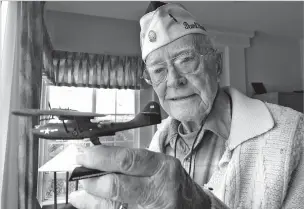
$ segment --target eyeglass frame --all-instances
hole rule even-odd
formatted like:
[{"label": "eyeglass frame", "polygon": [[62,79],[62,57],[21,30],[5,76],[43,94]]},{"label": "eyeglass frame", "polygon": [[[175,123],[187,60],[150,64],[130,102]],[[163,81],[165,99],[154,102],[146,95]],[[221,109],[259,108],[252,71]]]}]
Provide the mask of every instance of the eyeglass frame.
[{"label": "eyeglass frame", "polygon": [[[174,65],[174,60],[175,60],[179,57],[183,56],[184,54],[191,53],[193,52],[201,57],[206,58],[207,55],[216,55],[216,54],[218,50],[211,47],[210,47],[205,51],[208,51],[204,54],[199,53],[197,50],[190,50],[182,53],[168,60],[151,65],[151,66],[155,66],[161,64],[169,62],[172,63],[172,60],[173,62],[172,66],[176,66]],[[167,72],[167,73],[163,80],[157,83],[153,83],[152,80],[153,79],[149,80],[145,74],[149,74],[149,72],[146,65],[145,67],[142,75],[141,78],[145,80],[147,84],[154,86],[157,86],[162,83],[166,81],[168,76],[168,68],[166,68]],[[192,72],[185,73],[177,71],[178,73],[182,75],[196,74],[200,71],[199,70],[195,70]],[[201,60],[200,58],[198,65],[198,67],[201,63]],[[175,67],[173,68],[177,69]]]}]

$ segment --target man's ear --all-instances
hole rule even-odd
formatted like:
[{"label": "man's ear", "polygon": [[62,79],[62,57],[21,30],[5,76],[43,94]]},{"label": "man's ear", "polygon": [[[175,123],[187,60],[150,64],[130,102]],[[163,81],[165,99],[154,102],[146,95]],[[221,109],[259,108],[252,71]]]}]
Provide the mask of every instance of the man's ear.
[{"label": "man's ear", "polygon": [[216,72],[218,77],[221,75],[222,71],[222,64],[223,60],[222,60],[223,58],[222,53],[218,53],[214,56],[216,56],[215,60],[216,64],[215,63],[216,68]]},{"label": "man's ear", "polygon": [[158,1],[151,1],[145,13],[146,14],[155,10],[159,7],[164,5],[168,3],[166,3]]}]

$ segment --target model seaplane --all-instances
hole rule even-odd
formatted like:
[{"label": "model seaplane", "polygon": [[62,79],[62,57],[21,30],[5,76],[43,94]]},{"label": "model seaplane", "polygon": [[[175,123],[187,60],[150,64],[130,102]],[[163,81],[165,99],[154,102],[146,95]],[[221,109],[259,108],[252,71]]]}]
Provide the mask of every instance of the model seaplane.
[{"label": "model seaplane", "polygon": [[91,142],[95,145],[100,144],[98,137],[115,135],[115,133],[121,131],[136,128],[157,124],[161,122],[160,107],[158,103],[152,101],[147,104],[142,111],[135,116],[132,120],[125,122],[92,122],[91,120],[97,117],[104,117],[108,115],[103,114],[99,114],[87,112],[79,112],[74,110],[66,109],[52,109],[48,110],[30,109],[26,109],[16,110],[12,111],[12,114],[20,116],[41,116],[46,115],[53,116],[57,116],[61,122],[53,123],[47,123],[43,125],[38,125],[33,128],[32,133],[40,138],[57,140],[60,139],[65,139],[70,140],[90,138]]},{"label": "model seaplane", "polygon": [[[152,101],[147,104],[140,113],[137,114],[132,120],[125,122],[106,122],[102,121],[98,122],[91,122],[97,117],[104,117],[108,115],[85,112],[80,112],[69,109],[59,109],[57,108],[48,110],[32,109],[24,109],[12,111],[12,114],[19,116],[45,116],[47,115],[52,117],[57,115],[59,121],[55,122],[51,122],[41,125],[37,125],[32,129],[32,133],[40,138],[57,140],[62,139],[72,140],[90,138],[91,142],[95,145],[101,144],[98,137],[115,135],[116,132],[136,128],[157,124],[161,122],[161,118],[160,107],[158,103]],[[76,191],[78,187],[78,179],[90,178],[108,174],[109,172],[86,168],[82,166],[76,166],[71,172],[67,172],[66,189],[66,204],[64,208],[76,209],[70,204],[68,204],[68,181],[76,181]],[[56,171],[54,171],[54,208],[57,208],[57,188],[56,190],[57,182]],[[48,120],[52,118],[42,118],[41,120]]]}]

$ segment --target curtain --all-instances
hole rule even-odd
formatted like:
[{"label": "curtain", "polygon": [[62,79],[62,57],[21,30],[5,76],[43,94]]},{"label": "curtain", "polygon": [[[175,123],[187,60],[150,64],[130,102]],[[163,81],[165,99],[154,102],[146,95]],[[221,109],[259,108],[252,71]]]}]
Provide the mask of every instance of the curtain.
[{"label": "curtain", "polygon": [[[48,87],[49,83],[48,79],[44,76],[43,76],[41,88],[41,93],[40,108],[43,109],[49,109],[49,91]],[[47,159],[46,158],[47,155],[45,153],[46,149],[45,149],[47,144],[47,140],[41,139],[39,139],[39,154],[38,167],[41,167],[45,163]],[[43,202],[44,198],[42,186],[40,186],[37,192],[37,199],[40,204]],[[38,182],[43,182],[44,180],[44,176],[42,172],[38,172]],[[47,123],[47,121],[45,120],[41,120],[40,123],[42,125]],[[44,118],[48,117],[49,116],[45,116]],[[43,156],[44,156],[44,158],[40,157]]]},{"label": "curtain", "polygon": [[[41,84],[42,80],[43,58],[43,15],[45,2],[22,2],[21,5],[22,20],[21,43],[21,63],[19,75],[20,103],[20,108],[31,108],[40,109]],[[39,146],[39,139],[33,136],[31,132],[32,126],[39,124],[38,117],[31,117],[27,118],[21,118],[19,121],[19,150],[18,163],[19,171],[18,175],[19,189],[19,209],[31,209],[37,207],[37,201],[36,197],[37,193],[38,154]]]},{"label": "curtain", "polygon": [[55,81],[55,75],[54,71],[53,58],[52,59],[53,53],[53,48],[50,37],[47,31],[47,28],[44,21],[42,22],[43,32],[43,70],[42,72],[45,77],[48,80],[52,83],[56,82]]},{"label": "curtain", "polygon": [[44,2],[8,2],[8,13],[12,16],[6,23],[7,29],[2,53],[1,66],[1,104],[1,132],[1,154],[5,156],[3,163],[2,175],[1,202],[1,208],[35,209],[39,207],[36,197],[37,191],[38,155],[38,139],[32,136],[31,131],[32,127],[38,123],[38,118],[32,117],[18,117],[10,115],[11,109],[28,108],[40,108],[40,99],[43,62],[43,55],[42,51],[43,45],[43,14]]},{"label": "curtain", "polygon": [[53,66],[46,69],[46,74],[52,83],[57,86],[68,86],[83,87],[104,88],[131,89],[138,89],[145,88],[146,86],[141,78],[144,66],[144,64],[140,56],[120,56],[74,52],[60,51],[54,50],[52,53]]}]

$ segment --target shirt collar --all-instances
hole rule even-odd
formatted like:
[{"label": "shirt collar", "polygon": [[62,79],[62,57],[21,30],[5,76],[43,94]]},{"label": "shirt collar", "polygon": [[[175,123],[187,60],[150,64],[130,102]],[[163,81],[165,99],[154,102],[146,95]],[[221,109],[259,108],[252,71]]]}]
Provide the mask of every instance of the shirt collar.
[{"label": "shirt collar", "polygon": [[[223,105],[221,101],[220,101],[216,98],[212,109],[205,122],[203,129],[206,130],[212,131],[214,133],[218,136],[226,140],[228,139],[229,135],[229,125],[231,118],[226,112],[231,113],[230,106],[231,105]],[[224,94],[226,93],[222,92],[220,92]]]},{"label": "shirt collar", "polygon": [[[227,106],[223,106],[221,102],[216,96],[213,107],[205,122],[203,126],[202,131],[208,130],[212,132],[218,136],[226,140],[228,139],[229,135],[229,128],[226,124],[230,118],[231,117],[228,118],[226,113],[227,109],[231,107]],[[169,133],[164,145],[168,145],[169,143],[174,144],[176,137],[179,133],[178,129],[180,128],[181,124],[179,121],[173,119],[170,125]],[[196,133],[195,131],[194,136],[196,136],[197,132]],[[196,143],[197,145],[200,141],[200,140]],[[221,93],[225,94],[225,92],[221,92]],[[229,109],[228,111],[231,112]]]},{"label": "shirt collar", "polygon": [[228,145],[228,149],[232,150],[242,143],[250,139],[260,135],[268,131],[274,127],[274,121],[272,116],[265,103],[259,100],[250,98],[244,95],[237,90],[233,88],[224,88],[224,91],[230,95],[232,102],[232,116],[230,132],[227,145]]},{"label": "shirt collar", "polygon": [[[252,138],[262,134],[272,129],[274,125],[274,121],[271,114],[266,106],[262,101],[255,99],[250,98],[244,95],[237,90],[231,87],[227,87],[222,89],[230,96],[232,105],[232,116],[231,121],[230,132],[221,126],[224,124],[219,120],[224,112],[224,109],[221,109],[219,104],[218,106],[215,99],[215,107],[210,113],[204,125],[203,129],[207,129],[227,140],[228,149],[232,150],[245,141]],[[173,144],[178,134],[177,129],[180,122],[172,118],[169,124],[168,134],[164,144],[163,145]]]}]

